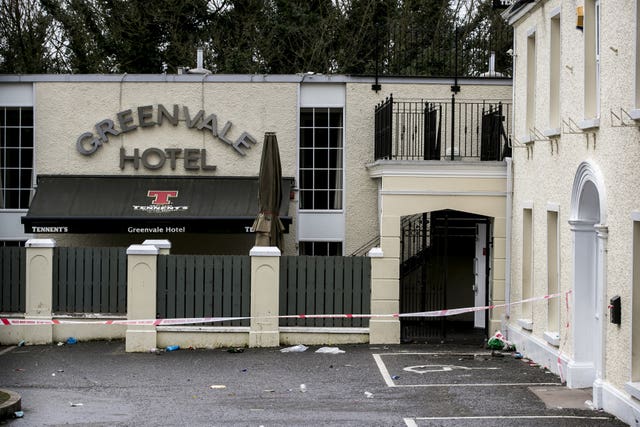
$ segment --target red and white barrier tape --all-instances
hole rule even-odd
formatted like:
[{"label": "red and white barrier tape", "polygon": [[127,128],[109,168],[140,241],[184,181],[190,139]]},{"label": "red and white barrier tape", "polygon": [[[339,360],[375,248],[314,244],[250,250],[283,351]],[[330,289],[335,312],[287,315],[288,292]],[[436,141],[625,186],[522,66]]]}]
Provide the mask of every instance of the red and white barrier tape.
[{"label": "red and white barrier tape", "polygon": [[[569,335],[570,323],[570,311],[569,296],[572,291],[570,290],[565,293],[566,314],[567,318],[565,325],[565,333],[562,347],[565,348],[567,339]],[[560,378],[562,383],[566,382],[564,373],[562,365],[561,355],[559,351],[557,359],[557,364]]]},{"label": "red and white barrier tape", "polygon": [[[248,320],[252,317],[201,317],[195,318],[151,319],[101,320],[55,319],[22,319],[0,318],[0,325],[8,326],[31,325],[90,324],[115,325],[148,325],[159,326],[193,324],[211,323],[229,321]],[[559,297],[563,293],[557,293],[538,297],[534,297],[519,301],[506,304],[501,304],[477,307],[471,307],[439,310],[423,312],[387,314],[305,314],[274,316],[263,316],[259,318],[302,319],[337,318],[345,319],[358,318],[391,318],[414,317],[442,317],[499,308],[541,300],[546,300]],[[567,291],[567,295],[572,291]]]}]

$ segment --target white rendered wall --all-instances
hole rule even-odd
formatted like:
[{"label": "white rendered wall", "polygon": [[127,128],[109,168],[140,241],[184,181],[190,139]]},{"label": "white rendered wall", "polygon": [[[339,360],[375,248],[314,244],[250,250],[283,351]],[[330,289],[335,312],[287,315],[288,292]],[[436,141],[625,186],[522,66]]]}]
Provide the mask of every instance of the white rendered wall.
[{"label": "white rendered wall", "polygon": [[[546,129],[549,115],[549,41],[550,17],[560,9],[561,33],[560,111],[563,122],[561,135],[556,141],[538,140],[526,145],[519,143],[514,150],[514,184],[511,300],[521,299],[522,231],[522,209],[532,205],[534,237],[533,272],[534,296],[546,293],[546,209],[550,204],[558,207],[560,250],[560,290],[565,293],[574,287],[573,234],[570,227],[572,190],[575,176],[580,165],[585,161],[601,172],[603,191],[600,195],[600,205],[606,208],[600,220],[608,229],[608,246],[605,256],[604,285],[602,291],[605,309],[597,315],[603,316],[604,340],[604,394],[611,390],[625,397],[624,384],[630,380],[631,341],[631,276],[632,228],[631,213],[640,208],[637,192],[640,182],[637,166],[640,159],[640,137],[633,121],[625,117],[626,127],[610,113],[624,116],[620,109],[631,111],[634,107],[635,57],[635,39],[629,35],[635,33],[635,1],[625,1],[618,3],[602,2],[601,30],[600,115],[599,128],[581,129],[576,125],[586,118],[584,112],[584,64],[583,33],[576,29],[576,3],[542,0],[515,22],[516,67],[514,84],[516,137],[525,133],[523,115],[526,102],[525,51],[527,32],[535,27],[538,47],[536,107],[537,129]],[[560,353],[571,360],[580,360],[572,333],[576,301],[571,297],[569,317],[563,299],[560,325],[571,325],[560,329]],[[522,332],[523,337],[530,336],[532,341],[545,342],[544,331],[548,329],[546,304],[538,304],[534,310],[532,333]],[[622,325],[610,324],[606,306],[613,295],[620,295],[622,302]],[[519,309],[514,306],[512,319],[518,319]],[[548,350],[553,353],[557,348],[547,343]],[[510,327],[520,332],[520,328],[513,322]],[[605,395],[601,401],[611,402]]]}]

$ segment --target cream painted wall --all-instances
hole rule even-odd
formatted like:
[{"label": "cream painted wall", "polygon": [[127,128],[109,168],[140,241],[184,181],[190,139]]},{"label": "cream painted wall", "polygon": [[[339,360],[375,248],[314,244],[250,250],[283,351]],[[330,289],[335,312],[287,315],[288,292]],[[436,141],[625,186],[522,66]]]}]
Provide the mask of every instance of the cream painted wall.
[{"label": "cream painted wall", "polygon": [[[630,380],[631,340],[631,272],[632,226],[631,213],[640,209],[640,200],[637,196],[640,180],[637,169],[640,158],[640,137],[633,121],[627,116],[624,121],[632,127],[622,127],[611,113],[624,116],[620,109],[631,111],[634,107],[635,54],[636,2],[627,0],[619,2],[602,2],[601,21],[600,126],[584,133],[574,125],[585,118],[583,113],[584,65],[583,33],[576,29],[576,7],[583,2],[541,1],[514,24],[516,44],[515,99],[515,121],[516,137],[526,134],[524,123],[526,76],[526,38],[529,31],[535,29],[539,55],[537,56],[536,127],[541,130],[548,127],[549,89],[549,67],[548,60],[550,15],[554,9],[561,8],[561,67],[560,84],[561,114],[565,124],[558,143],[540,140],[531,143],[528,150],[521,144],[514,149],[514,183],[511,298],[515,301],[521,299],[522,235],[522,209],[533,206],[533,270],[534,296],[546,294],[546,238],[547,204],[559,205],[560,243],[560,287],[562,292],[571,291],[573,284],[572,234],[568,223],[571,213],[571,197],[574,177],[581,162],[588,161],[595,165],[603,175],[606,197],[606,218],[601,218],[609,232],[606,271],[605,308],[611,296],[620,295],[622,299],[622,326],[609,323],[608,312],[604,313],[605,341],[605,381],[624,395],[624,383]],[[544,342],[543,334],[547,329],[547,304],[535,302],[532,336]],[[572,358],[574,341],[570,330],[561,328],[560,352]],[[570,323],[563,300],[560,325]],[[514,306],[512,319],[519,318],[519,308]]]},{"label": "cream painted wall", "polygon": [[[490,288],[488,292],[490,304],[502,304],[505,300],[505,280],[506,258],[504,243],[507,236],[506,229],[507,190],[506,186],[507,166],[501,162],[478,162],[462,163],[456,166],[450,165],[458,173],[446,179],[442,175],[448,168],[444,165],[424,169],[422,175],[411,171],[413,166],[400,162],[395,166],[378,166],[371,167],[373,175],[382,175],[381,194],[381,206],[383,225],[381,233],[382,247],[386,257],[398,259],[399,247],[400,220],[402,216],[445,209],[450,209],[482,215],[492,218],[492,234],[495,244],[491,259]],[[501,309],[494,309],[489,312],[489,333],[501,329],[502,317],[505,312]],[[395,273],[393,286],[399,287],[399,273]]]},{"label": "cream painted wall", "polygon": [[[177,83],[155,82],[142,83],[130,82],[81,82],[72,84],[65,82],[44,82],[35,84],[36,138],[36,169],[38,174],[177,175],[258,176],[264,132],[277,131],[283,175],[296,177],[297,159],[297,85],[281,83],[262,84],[254,83]],[[115,136],[109,135],[109,141],[89,157],[81,154],[76,150],[76,141],[83,132],[95,132],[95,124],[107,118],[116,122],[116,129],[120,129],[116,116],[117,112],[133,109],[134,124],[138,124],[137,106],[154,105],[152,120],[156,120],[158,103],[172,112],[174,103],[180,106],[180,121],[176,127],[165,121],[162,125],[138,129]],[[187,171],[180,160],[172,171],[168,161],[161,170],[134,169],[130,161],[122,171],[119,166],[121,146],[130,157],[137,147],[141,152],[148,147],[207,149],[207,165],[216,165],[216,171]],[[220,132],[227,121],[233,123],[227,136],[235,141],[243,131],[250,134],[259,142],[250,149],[242,149],[247,155],[241,156],[230,146],[212,135],[210,131],[188,128],[183,120],[182,106],[187,106],[192,117],[201,109],[208,115],[216,114]],[[183,253],[202,252],[217,248],[228,253],[247,253],[253,244],[250,237],[242,236],[235,240],[221,235],[197,236],[168,235],[161,237],[174,240],[176,249]],[[101,245],[108,246],[137,243],[158,236],[128,235],[54,235],[61,245]],[[291,224],[289,234],[285,235],[285,247],[288,253],[296,253],[295,224]],[[292,202],[288,211],[295,217],[296,204]]]},{"label": "cream painted wall", "polygon": [[[284,176],[297,176],[297,116],[299,83],[294,80],[279,83],[267,82],[241,82],[103,81],[81,81],[42,81],[35,83],[36,141],[36,169],[38,174],[101,174],[258,176],[263,132],[277,131]],[[345,254],[349,254],[379,234],[377,181],[370,178],[365,166],[373,161],[374,106],[391,94],[397,98],[450,100],[450,81],[436,80],[383,83],[382,90],[377,93],[371,90],[371,83],[354,81],[345,82],[345,197],[346,227]],[[217,116],[219,130],[229,121],[234,123],[228,135],[233,141],[245,130],[259,142],[242,156],[207,131],[188,128],[183,120],[176,127],[165,121],[161,126],[141,128],[115,136],[109,135],[109,141],[90,156],[81,155],[76,149],[76,141],[83,132],[95,132],[95,125],[105,119],[112,119],[120,130],[116,114],[127,109],[133,109],[133,124],[138,124],[136,107],[153,105],[154,122],[157,104],[163,104],[171,113],[174,104],[179,105],[182,120],[182,107],[187,106],[192,117],[200,110]],[[170,169],[168,163],[160,170],[134,169],[129,161],[121,171],[119,164],[121,146],[130,157],[137,147],[141,152],[148,147],[207,149],[207,164],[217,166],[215,171],[186,171],[179,160],[175,171]],[[231,253],[246,253],[251,246],[244,237],[235,240],[222,236],[174,236],[161,236],[175,240],[176,247],[195,245],[194,250],[205,251],[212,246],[222,246]],[[509,100],[511,93],[510,85],[461,81],[462,90],[456,98],[478,100]],[[127,245],[158,236],[98,235],[54,236],[61,245]],[[285,236],[285,254],[293,254],[297,252],[295,214],[298,205],[295,199],[288,210],[295,217],[289,234]],[[327,84],[337,84],[329,78]]]},{"label": "cream painted wall", "polygon": [[[374,122],[374,107],[391,95],[396,99],[451,100],[451,82],[439,80],[420,83],[383,83],[380,92],[371,91],[371,82],[347,84],[346,97],[346,216],[346,244],[345,253],[348,254],[379,234],[378,202],[375,196],[378,184],[376,180],[372,180],[365,169],[365,165],[373,162]],[[498,85],[471,83],[461,81],[461,92],[457,95],[456,100],[499,100],[508,102],[511,98],[511,85],[502,83]],[[423,185],[410,183],[414,187]],[[469,186],[474,184],[468,181]]]},{"label": "cream painted wall", "polygon": [[[126,83],[37,83],[36,88],[36,128],[41,129],[36,136],[37,167],[40,174],[63,173],[130,174],[184,175],[189,174],[178,166],[174,172],[167,165],[161,170],[153,172],[141,169],[136,172],[129,164],[123,172],[119,167],[119,148],[124,147],[130,156],[134,148],[142,150],[150,147],[167,148],[206,148],[209,156],[208,163],[217,165],[216,176],[258,176],[263,132],[277,131],[284,176],[294,176],[296,171],[297,109],[297,87],[291,84],[209,83],[205,85],[197,83]],[[114,137],[93,155],[83,156],[76,151],[76,139],[84,132],[95,132],[93,125],[106,118],[116,121],[116,113],[141,106],[162,104],[170,110],[173,105],[187,106],[192,116],[203,108],[205,115],[216,114],[220,131],[227,121],[234,123],[228,135],[233,141],[245,130],[259,142],[253,148],[245,150],[246,156],[241,155],[205,130],[188,129],[182,120],[175,128],[166,122],[161,126],[141,128]]]}]

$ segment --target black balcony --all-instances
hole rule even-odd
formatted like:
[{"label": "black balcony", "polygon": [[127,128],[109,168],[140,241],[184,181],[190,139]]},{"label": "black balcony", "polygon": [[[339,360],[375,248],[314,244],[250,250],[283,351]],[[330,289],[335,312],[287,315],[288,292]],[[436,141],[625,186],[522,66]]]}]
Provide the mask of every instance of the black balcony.
[{"label": "black balcony", "polygon": [[511,118],[511,103],[485,100],[477,102],[450,100],[410,100],[394,99],[392,95],[375,108],[375,160],[466,160],[499,161],[511,156],[511,144],[509,139]]}]

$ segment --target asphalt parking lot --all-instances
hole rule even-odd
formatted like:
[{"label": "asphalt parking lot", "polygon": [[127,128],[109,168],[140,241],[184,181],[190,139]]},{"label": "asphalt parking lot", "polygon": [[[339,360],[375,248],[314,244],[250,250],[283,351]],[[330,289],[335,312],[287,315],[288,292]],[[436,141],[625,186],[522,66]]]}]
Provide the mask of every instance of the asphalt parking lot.
[{"label": "asphalt parking lot", "polygon": [[124,342],[82,342],[72,345],[0,347],[0,387],[20,393],[24,417],[5,421],[8,426],[143,426],[166,425],[212,426],[493,426],[626,426],[608,414],[590,409],[588,391],[565,389],[557,376],[540,367],[533,366],[506,353],[501,357],[492,356],[490,351],[471,346],[413,344],[392,346],[366,345],[341,346],[342,354],[320,354],[314,346],[303,352],[282,353],[279,349],[246,349],[236,352],[225,349],[183,349],[158,355],[124,353]]}]

